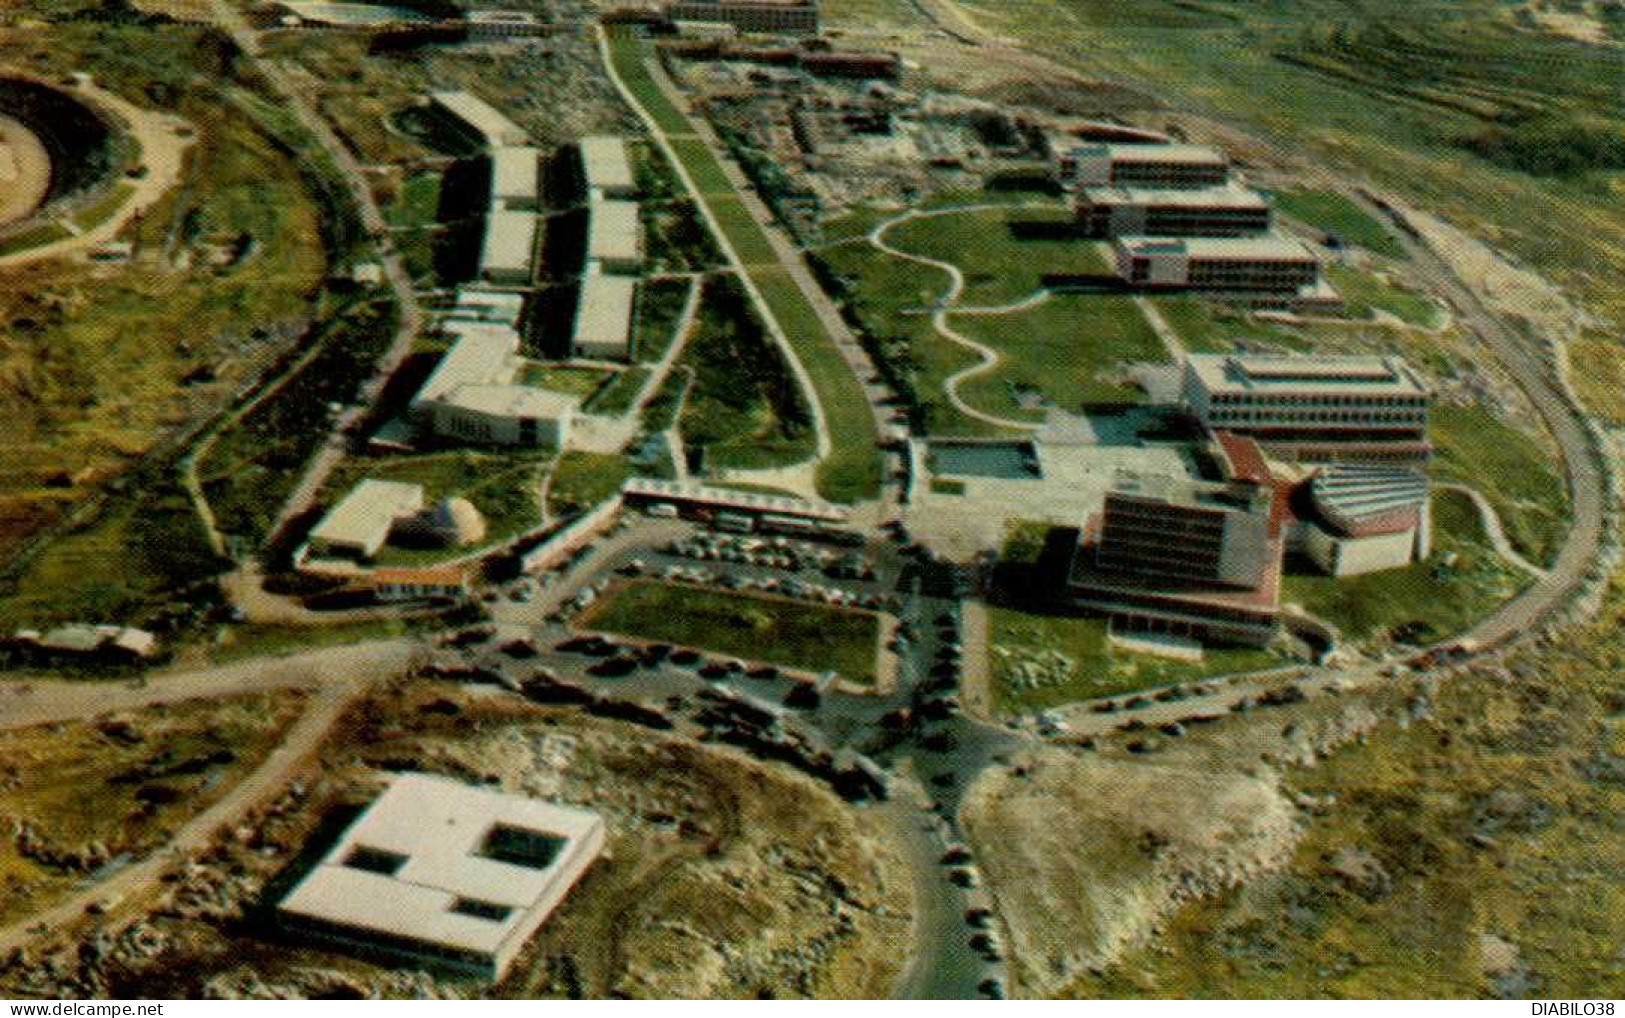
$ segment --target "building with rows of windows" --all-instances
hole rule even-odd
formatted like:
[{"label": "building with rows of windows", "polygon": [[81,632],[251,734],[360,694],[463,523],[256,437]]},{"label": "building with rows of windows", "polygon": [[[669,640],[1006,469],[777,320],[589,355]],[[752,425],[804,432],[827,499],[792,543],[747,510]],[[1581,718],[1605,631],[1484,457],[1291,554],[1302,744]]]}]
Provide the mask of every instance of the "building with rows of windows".
[{"label": "building with rows of windows", "polygon": [[1074,205],[1081,230],[1087,236],[1101,238],[1136,236],[1184,237],[1240,237],[1269,232],[1272,213],[1268,202],[1256,192],[1236,185],[1193,189],[1121,187],[1094,187],[1081,189]]},{"label": "building with rows of windows", "polygon": [[1055,154],[1055,172],[1061,184],[1068,187],[1124,187],[1167,189],[1199,189],[1224,186],[1229,180],[1229,164],[1224,154],[1207,146],[1180,144],[1077,143],[1077,139],[1051,143]]},{"label": "building with rows of windows", "polygon": [[740,32],[787,34],[817,34],[819,30],[819,12],[817,0],[677,0],[666,5],[665,14],[670,21],[708,22],[733,25]]}]

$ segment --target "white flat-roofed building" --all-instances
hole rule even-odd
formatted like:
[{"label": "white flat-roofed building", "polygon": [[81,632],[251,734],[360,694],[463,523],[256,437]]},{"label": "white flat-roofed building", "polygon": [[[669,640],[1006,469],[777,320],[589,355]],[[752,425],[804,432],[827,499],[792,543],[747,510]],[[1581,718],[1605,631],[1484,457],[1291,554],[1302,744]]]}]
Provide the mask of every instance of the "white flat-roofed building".
[{"label": "white flat-roofed building", "polygon": [[494,205],[488,215],[480,262],[480,277],[487,282],[496,285],[525,286],[532,282],[538,219],[534,213],[501,207]]},{"label": "white flat-roofed building", "polygon": [[290,932],[363,954],[439,968],[499,981],[527,942],[604,849],[605,825],[597,814],[424,774],[402,774],[352,823],[322,862],[276,906],[277,921]]},{"label": "white flat-roofed building", "polygon": [[641,478],[632,478],[623,483],[622,496],[627,505],[646,508],[670,504],[686,514],[708,518],[719,511],[758,516],[777,516],[835,524],[847,522],[850,514],[843,506],[800,498],[745,492],[688,482]]},{"label": "white flat-roofed building", "polygon": [[1268,202],[1255,191],[1235,185],[1191,189],[1103,187],[1084,188],[1077,193],[1076,210],[1082,230],[1087,236],[1109,238],[1140,235],[1170,237],[1235,237],[1269,232],[1272,214]]},{"label": "white flat-roofed building", "polygon": [[424,503],[424,491],[421,485],[401,482],[366,479],[359,483],[334,506],[310,532],[304,557],[368,560],[374,557],[388,540],[391,531],[397,523],[422,510]]},{"label": "white flat-roofed building", "polygon": [[1119,237],[1113,244],[1117,273],[1125,282],[1139,287],[1232,290],[1298,291],[1320,283],[1320,261],[1305,243],[1277,233],[1253,237],[1221,238],[1176,238],[1133,236]]},{"label": "white flat-roofed building", "polygon": [[517,358],[521,338],[513,329],[503,325],[471,322],[448,322],[445,329],[454,341],[416,395],[413,402],[413,412],[418,412],[428,403],[441,398],[460,385],[503,383],[510,382],[520,367]]},{"label": "white flat-roofed building", "polygon": [[497,38],[538,36],[546,33],[547,27],[535,14],[519,10],[497,9],[471,10],[464,17],[470,36],[474,38]]},{"label": "white flat-roofed building", "polygon": [[631,198],[637,194],[636,180],[625,140],[615,136],[589,136],[579,139],[578,144],[586,187],[589,193],[595,192],[606,198]]},{"label": "white flat-roofed building", "polygon": [[631,277],[590,272],[582,281],[576,312],[573,335],[574,353],[581,358],[630,360],[632,327],[636,296],[636,280]]},{"label": "white flat-roofed building", "polygon": [[537,208],[540,196],[541,152],[532,146],[502,146],[492,151],[492,201],[501,203],[511,210],[532,211]]},{"label": "white flat-roofed building", "polygon": [[605,272],[637,273],[641,268],[643,261],[641,227],[638,203],[616,200],[590,201],[587,258],[589,262],[597,261]]},{"label": "white flat-roofed building", "polygon": [[485,289],[473,286],[464,286],[458,290],[455,305],[446,315],[448,321],[497,324],[510,328],[517,328],[523,316],[525,297],[521,294],[509,291]]},{"label": "white flat-roofed building", "polygon": [[568,394],[510,383],[475,383],[460,385],[428,406],[434,434],[478,444],[527,447],[546,446],[562,449],[568,441],[579,398]]},{"label": "white flat-roofed building", "polygon": [[694,21],[733,24],[741,32],[801,34],[817,34],[819,30],[818,0],[674,0],[665,5],[665,16],[672,21]]},{"label": "white flat-roofed building", "polygon": [[1227,184],[1229,177],[1229,164],[1224,154],[1210,147],[1190,144],[1129,144],[1080,142],[1073,138],[1051,142],[1056,154],[1056,174],[1063,185],[1075,187],[1127,187],[1177,189],[1211,188]]},{"label": "white flat-roofed building", "polygon": [[1428,409],[1433,395],[1422,377],[1401,358],[1380,356],[1252,356],[1217,354],[1193,354],[1186,357],[1181,396],[1186,406],[1205,426],[1252,436],[1277,456],[1307,460],[1364,459],[1425,460],[1431,450],[1427,440]]},{"label": "white flat-roofed building", "polygon": [[522,146],[530,142],[527,133],[490,104],[466,91],[438,91],[430,93],[430,100],[436,107],[462,124],[465,129],[481,140],[485,147],[493,149],[506,146]]}]

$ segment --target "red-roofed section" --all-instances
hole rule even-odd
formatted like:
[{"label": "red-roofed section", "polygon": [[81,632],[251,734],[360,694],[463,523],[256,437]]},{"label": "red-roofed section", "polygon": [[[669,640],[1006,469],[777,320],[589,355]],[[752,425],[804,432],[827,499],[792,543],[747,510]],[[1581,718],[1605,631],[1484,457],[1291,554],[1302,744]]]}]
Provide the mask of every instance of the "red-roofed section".
[{"label": "red-roofed section", "polygon": [[1245,481],[1258,484],[1269,484],[1272,476],[1261,448],[1257,442],[1251,438],[1222,430],[1214,432],[1218,455],[1227,479]]}]

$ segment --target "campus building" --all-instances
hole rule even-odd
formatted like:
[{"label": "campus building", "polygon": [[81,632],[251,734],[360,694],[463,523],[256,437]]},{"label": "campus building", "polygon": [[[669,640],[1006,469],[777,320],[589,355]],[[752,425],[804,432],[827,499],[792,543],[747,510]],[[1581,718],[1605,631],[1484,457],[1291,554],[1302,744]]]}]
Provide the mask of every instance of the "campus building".
[{"label": "campus building", "polygon": [[584,183],[588,194],[603,198],[622,199],[634,197],[637,193],[636,178],[624,139],[613,136],[590,136],[579,139],[577,145],[581,160]]},{"label": "campus building", "polygon": [[293,935],[362,955],[496,981],[502,978],[523,947],[603,851],[606,827],[599,815],[422,773],[397,774],[386,789],[349,827],[322,860],[276,907],[277,923]]},{"label": "campus building", "polygon": [[1429,482],[1426,475],[1416,470],[1376,464],[1331,464],[1317,473],[1308,483],[1309,502],[1315,519],[1302,527],[1301,550],[1325,572],[1334,576],[1349,576],[1402,567],[1430,554],[1431,515]]},{"label": "campus building", "polygon": [[414,398],[410,413],[420,432],[437,437],[486,445],[566,447],[579,401],[577,397],[513,383],[524,364],[518,353],[521,339],[513,329],[501,325],[453,321],[446,328],[456,339]]},{"label": "campus building", "polygon": [[1292,294],[1315,290],[1320,284],[1320,262],[1304,243],[1278,234],[1249,237],[1223,238],[1176,238],[1123,235],[1113,242],[1117,276],[1132,286],[1150,289],[1181,289],[1215,291],[1259,291]]},{"label": "campus building", "polygon": [[479,268],[480,279],[489,284],[499,286],[529,286],[533,279],[538,220],[534,213],[493,205],[487,217]]},{"label": "campus building", "polygon": [[438,91],[430,93],[429,97],[432,107],[456,124],[469,139],[488,149],[494,149],[506,146],[524,146],[530,141],[525,131],[488,103],[467,91]]},{"label": "campus building", "polygon": [[1236,185],[1193,189],[1121,187],[1088,187],[1079,191],[1074,205],[1081,229],[1089,237],[1108,238],[1135,236],[1181,237],[1238,237],[1269,232],[1272,214],[1268,202],[1256,192]]},{"label": "campus building", "polygon": [[641,226],[638,203],[607,199],[590,201],[587,250],[587,263],[597,262],[604,272],[634,274],[640,271],[643,261]]},{"label": "campus building", "polygon": [[1260,646],[1272,641],[1279,627],[1278,603],[1284,536],[1275,487],[1244,482],[1216,484],[1163,476],[1147,477],[1124,475],[1107,494],[1102,511],[1085,522],[1068,577],[1068,592],[1074,604],[1106,614],[1117,628],[1202,640]]},{"label": "campus building", "polygon": [[675,0],[665,5],[664,12],[669,21],[705,22],[729,24],[741,32],[785,34],[817,34],[819,30],[818,0]]},{"label": "campus building", "polygon": [[632,331],[637,287],[636,279],[628,276],[608,275],[590,270],[580,287],[573,332],[574,355],[584,358],[603,360],[629,360],[631,356]]},{"label": "campus building", "polygon": [[1204,146],[1184,144],[1148,144],[1080,143],[1075,137],[1052,142],[1057,178],[1063,186],[1089,188],[1207,189],[1225,185],[1229,179],[1228,159],[1217,150]]},{"label": "campus building", "polygon": [[541,151],[531,146],[503,146],[494,149],[491,156],[492,166],[491,200],[493,204],[500,203],[503,207],[519,211],[536,211],[540,197]]},{"label": "campus building", "polygon": [[1278,457],[1308,461],[1365,460],[1426,461],[1431,450],[1427,437],[1428,409],[1433,395],[1419,374],[1401,358],[1373,356],[1253,356],[1226,354],[1190,354],[1185,359],[1181,401],[1205,427],[1252,436]]},{"label": "campus building", "polygon": [[387,542],[393,529],[422,510],[424,506],[424,489],[418,484],[373,479],[369,478],[358,483],[322,518],[309,534],[306,544],[297,557],[301,559],[346,559],[364,562],[373,559]]}]

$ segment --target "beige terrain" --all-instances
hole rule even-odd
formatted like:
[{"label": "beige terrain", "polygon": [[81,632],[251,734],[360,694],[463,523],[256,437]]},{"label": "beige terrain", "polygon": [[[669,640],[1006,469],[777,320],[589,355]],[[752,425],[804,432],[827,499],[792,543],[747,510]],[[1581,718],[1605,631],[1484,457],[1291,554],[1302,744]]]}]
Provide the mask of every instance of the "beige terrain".
[{"label": "beige terrain", "polygon": [[27,217],[43,201],[49,189],[51,168],[45,148],[34,134],[16,120],[0,115],[0,226]]}]

